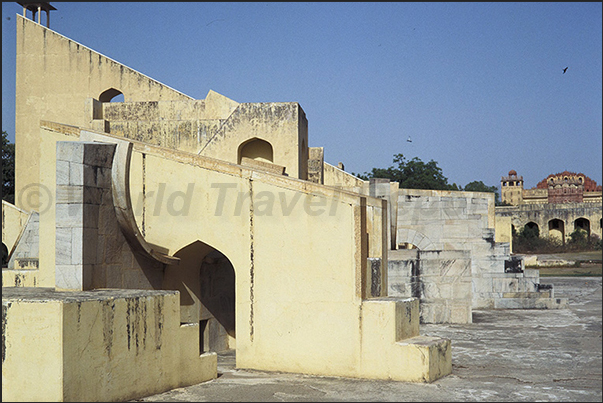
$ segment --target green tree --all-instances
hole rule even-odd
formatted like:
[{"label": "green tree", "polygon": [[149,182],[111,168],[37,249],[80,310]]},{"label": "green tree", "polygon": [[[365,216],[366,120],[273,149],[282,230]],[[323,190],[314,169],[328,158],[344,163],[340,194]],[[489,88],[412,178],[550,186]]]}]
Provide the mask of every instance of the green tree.
[{"label": "green tree", "polygon": [[570,235],[570,240],[567,242],[575,244],[579,246],[586,246],[588,242],[588,233],[584,230],[580,228],[576,228]]},{"label": "green tree", "polygon": [[489,186],[485,185],[482,181],[474,181],[467,184],[464,189],[465,191],[482,192],[488,192],[495,193],[495,205],[501,205],[500,199],[500,195],[497,186]]},{"label": "green tree", "polygon": [[596,250],[601,250],[602,246],[601,238],[600,238],[595,234],[591,234],[590,237],[586,230],[580,228],[576,228],[570,235],[570,239],[567,243],[568,249],[573,250],[579,251]]},{"label": "green tree", "polygon": [[393,162],[398,166],[391,166],[387,168],[374,168],[369,172],[362,174],[352,174],[363,180],[368,180],[372,178],[385,178],[399,183],[400,188],[411,189],[424,189],[443,190],[485,192],[490,192],[495,194],[495,205],[508,205],[500,201],[500,195],[497,186],[487,186],[481,181],[474,181],[467,184],[464,189],[455,183],[449,184],[441,169],[433,159],[426,163],[415,157],[409,161],[401,154],[395,154]]},{"label": "green tree", "polygon": [[3,174],[2,195],[2,199],[14,204],[14,194],[15,172],[15,148],[14,144],[10,143],[8,139],[8,135],[6,131],[2,131],[2,168]]},{"label": "green tree", "polygon": [[366,172],[362,175],[355,175],[361,179],[368,180],[371,178],[385,178],[399,183],[400,188],[413,189],[455,190],[459,190],[456,184],[452,185],[448,184],[448,180],[443,174],[441,169],[433,159],[426,163],[415,157],[409,161],[401,154],[395,154],[393,161],[398,166],[391,166],[387,168],[373,168],[370,172]]}]

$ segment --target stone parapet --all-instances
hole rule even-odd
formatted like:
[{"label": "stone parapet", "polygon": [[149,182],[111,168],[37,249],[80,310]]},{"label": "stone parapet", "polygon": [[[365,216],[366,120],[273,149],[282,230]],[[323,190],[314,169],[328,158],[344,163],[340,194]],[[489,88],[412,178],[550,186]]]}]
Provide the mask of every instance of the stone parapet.
[{"label": "stone parapet", "polygon": [[2,401],[127,401],[217,378],[217,353],[200,354],[198,342],[199,326],[181,326],[179,318],[179,296],[177,291],[103,290],[76,292],[59,292],[51,288],[3,288],[3,333],[6,349],[3,353],[3,368]]}]

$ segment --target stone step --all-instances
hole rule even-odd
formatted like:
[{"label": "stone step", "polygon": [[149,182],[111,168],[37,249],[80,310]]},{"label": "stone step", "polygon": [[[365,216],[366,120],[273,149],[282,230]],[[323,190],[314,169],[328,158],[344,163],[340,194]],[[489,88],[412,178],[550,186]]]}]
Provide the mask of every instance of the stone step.
[{"label": "stone step", "polygon": [[494,300],[494,309],[561,309],[568,308],[568,298],[502,298]]},{"label": "stone step", "polygon": [[509,292],[503,293],[503,298],[551,298],[551,292],[552,291],[548,290],[547,291],[535,292]]},{"label": "stone step", "polygon": [[423,382],[431,382],[452,372],[451,349],[451,343],[450,339],[431,336],[418,335],[401,341],[396,342],[396,345],[406,351],[408,356],[412,356],[414,351],[421,356],[423,361],[429,369],[423,372]]}]

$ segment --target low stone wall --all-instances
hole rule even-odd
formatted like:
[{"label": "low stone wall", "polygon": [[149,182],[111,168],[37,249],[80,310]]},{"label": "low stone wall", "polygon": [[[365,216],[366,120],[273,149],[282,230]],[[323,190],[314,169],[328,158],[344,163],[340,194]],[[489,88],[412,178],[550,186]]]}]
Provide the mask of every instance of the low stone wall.
[{"label": "low stone wall", "polygon": [[181,326],[179,319],[179,296],[177,291],[125,290],[109,290],[58,292],[51,288],[2,288],[3,361],[2,366],[2,401],[120,401],[131,400],[217,378],[217,355],[213,353],[200,354],[198,340],[198,324]]},{"label": "low stone wall", "polygon": [[36,287],[38,284],[39,270],[26,270],[2,269],[2,287]]}]

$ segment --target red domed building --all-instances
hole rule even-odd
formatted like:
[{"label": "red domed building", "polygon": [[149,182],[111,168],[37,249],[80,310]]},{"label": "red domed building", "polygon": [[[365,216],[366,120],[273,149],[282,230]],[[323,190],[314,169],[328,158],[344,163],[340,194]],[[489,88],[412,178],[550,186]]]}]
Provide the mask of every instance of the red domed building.
[{"label": "red domed building", "polygon": [[566,171],[559,173],[550,175],[538,183],[536,187],[529,189],[523,189],[523,177],[517,175],[516,170],[510,170],[507,177],[501,177],[501,200],[511,205],[555,203],[575,203],[602,202],[602,186],[597,184],[595,181],[581,173],[577,173]]}]

